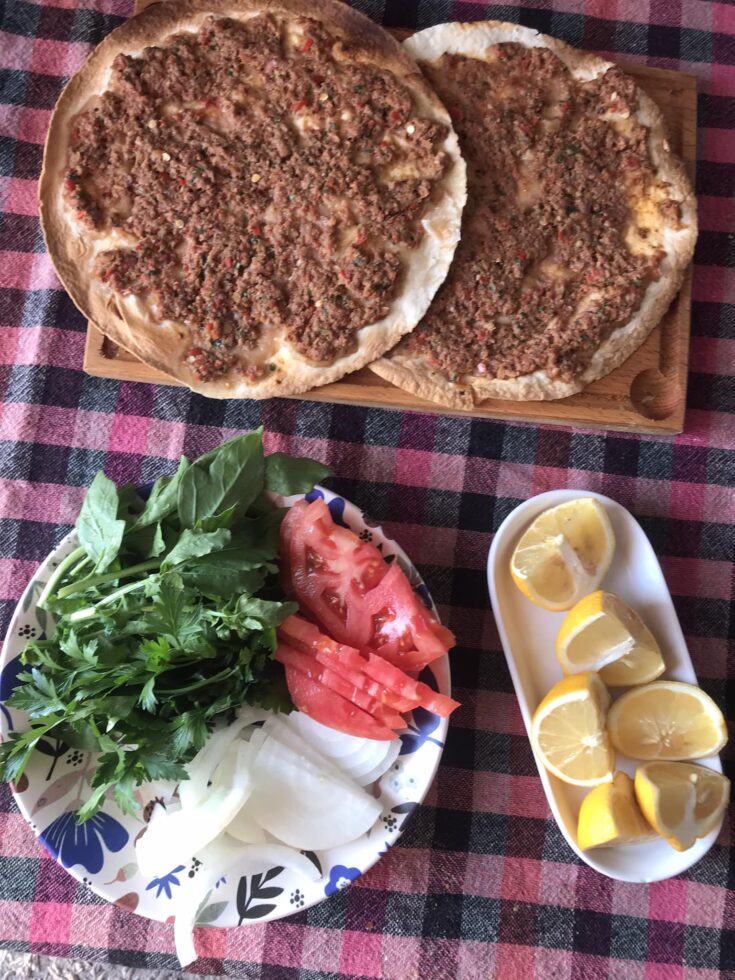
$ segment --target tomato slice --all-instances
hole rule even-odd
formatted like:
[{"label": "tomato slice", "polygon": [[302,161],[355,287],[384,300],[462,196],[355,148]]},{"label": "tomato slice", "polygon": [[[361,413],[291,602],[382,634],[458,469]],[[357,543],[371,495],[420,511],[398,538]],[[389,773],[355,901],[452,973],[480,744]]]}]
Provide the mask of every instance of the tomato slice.
[{"label": "tomato slice", "polygon": [[296,708],[324,725],[350,735],[378,740],[391,740],[397,738],[396,734],[363,710],[327,688],[320,682],[308,676],[292,666],[286,665],[285,671],[288,690]]},{"label": "tomato slice", "polygon": [[281,553],[288,556],[285,565],[291,576],[285,587],[294,593],[302,607],[308,610],[335,640],[362,651],[372,650],[406,670],[417,671],[433,660],[443,655],[454,642],[452,633],[436,621],[416,595],[398,564],[387,565],[375,547],[361,540],[350,530],[336,526],[324,501],[319,497],[311,503],[300,502],[293,507],[281,525]]},{"label": "tomato slice", "polygon": [[461,704],[453,699],[434,691],[426,684],[410,677],[400,669],[378,655],[370,653],[364,669],[366,674],[385,686],[395,691],[403,697],[416,699],[419,703],[429,711],[446,718]]},{"label": "tomato slice", "polygon": [[419,702],[399,695],[376,681],[363,672],[354,670],[347,666],[340,659],[338,651],[350,649],[339,644],[337,651],[331,650],[327,647],[317,650],[315,656],[318,662],[332,668],[351,684],[389,709],[400,714],[410,711],[419,706]]},{"label": "tomato slice", "polygon": [[379,584],[365,596],[364,605],[373,622],[373,633],[369,648],[405,671],[418,671],[432,661],[446,654],[455,641],[454,635],[432,616],[412,589],[405,575],[397,563],[393,563]]},{"label": "tomato slice", "polygon": [[355,649],[344,644],[339,644],[321,632],[317,626],[298,615],[292,615],[278,629],[279,640],[296,649],[310,654],[321,664],[331,668],[360,690],[399,714],[419,706],[419,700],[402,696],[364,673],[368,661]]},{"label": "tomato slice", "polygon": [[281,553],[287,553],[292,587],[301,605],[307,607],[334,639],[359,647],[367,643],[371,632],[370,618],[363,608],[361,600],[368,591],[374,587],[388,571],[379,551],[372,545],[361,541],[348,529],[335,525],[324,499],[318,498],[308,504],[301,502],[297,503],[281,525]]},{"label": "tomato slice", "polygon": [[354,670],[361,671],[366,663],[365,658],[354,648],[343,644],[339,644],[323,633],[319,627],[300,616],[295,614],[287,618],[278,629],[278,635],[290,645],[315,654],[321,648],[329,648],[340,661]]},{"label": "tomato slice", "polygon": [[320,663],[313,657],[280,642],[274,657],[285,665],[291,666],[303,673],[308,677],[316,680],[335,693],[353,703],[387,727],[393,729],[405,729],[405,722],[398,713],[385,706],[362,690],[358,689],[346,679],[331,668]]}]

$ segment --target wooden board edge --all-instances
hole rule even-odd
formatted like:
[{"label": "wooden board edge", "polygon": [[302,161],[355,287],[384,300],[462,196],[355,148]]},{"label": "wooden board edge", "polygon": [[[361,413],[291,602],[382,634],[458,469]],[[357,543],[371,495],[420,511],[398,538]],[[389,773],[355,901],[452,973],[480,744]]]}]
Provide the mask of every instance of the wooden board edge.
[{"label": "wooden board edge", "polygon": [[[303,395],[292,396],[292,400],[300,400],[397,411],[409,411],[473,419],[544,425],[559,425],[579,428],[618,431],[627,431],[664,436],[675,435],[682,431],[683,412],[674,411],[661,420],[648,419],[629,408],[630,421],[622,420],[620,416],[626,410],[619,405],[596,408],[596,418],[582,407],[566,404],[565,409],[572,409],[566,417],[537,414],[533,408],[561,403],[508,403],[504,410],[481,409],[477,411],[466,411],[449,409],[432,402],[419,400],[400,389],[385,383],[357,386],[344,382],[336,382]],[[85,370],[93,376],[123,382],[152,383],[182,387],[180,383],[137,361],[106,358],[98,352],[106,339],[96,326],[90,323],[85,346]]]}]

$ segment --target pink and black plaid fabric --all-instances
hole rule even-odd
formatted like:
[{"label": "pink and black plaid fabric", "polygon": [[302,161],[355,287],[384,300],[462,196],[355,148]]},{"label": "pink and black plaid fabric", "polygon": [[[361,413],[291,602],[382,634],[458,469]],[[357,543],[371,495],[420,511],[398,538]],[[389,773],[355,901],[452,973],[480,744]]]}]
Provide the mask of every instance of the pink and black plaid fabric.
[{"label": "pink and black plaid fabric", "polygon": [[[566,486],[602,491],[626,505],[643,522],[663,565],[702,686],[735,718],[735,619],[733,615],[735,382],[735,6],[693,0],[557,0],[519,7],[438,0],[362,0],[361,8],[388,26],[422,27],[448,19],[500,18],[536,27],[576,45],[624,60],[695,73],[700,82],[698,186],[701,232],[696,254],[689,398],[685,434],[671,439],[595,433],[289,401],[211,402],[179,389],[92,379],[81,372],[85,323],[61,288],[43,246],[36,210],[36,183],[49,113],[63,85],[91,48],[130,13],[130,0],[5,0],[0,47],[0,203],[0,636],[29,575],[73,522],[87,484],[101,466],[117,481],[146,482],[173,466],[180,453],[198,454],[233,432],[263,423],[269,448],[319,456],[336,470],[332,485],[384,524],[418,563],[460,645],[452,657],[454,686],[464,706],[454,714],[438,779],[398,845],[367,875],[322,904],[279,923],[199,931],[199,973],[275,980],[349,977],[422,978],[619,978],[623,980],[706,980],[735,975],[735,856],[731,816],[711,853],[685,876],[649,887],[608,881],[576,860],[549,815],[492,620],[483,569],[493,532],[516,503],[540,491]],[[2,786],[0,794],[0,944],[6,948],[148,967],[175,967],[171,929],[103,903],[44,853]],[[730,777],[734,776],[732,747],[725,755]]]}]

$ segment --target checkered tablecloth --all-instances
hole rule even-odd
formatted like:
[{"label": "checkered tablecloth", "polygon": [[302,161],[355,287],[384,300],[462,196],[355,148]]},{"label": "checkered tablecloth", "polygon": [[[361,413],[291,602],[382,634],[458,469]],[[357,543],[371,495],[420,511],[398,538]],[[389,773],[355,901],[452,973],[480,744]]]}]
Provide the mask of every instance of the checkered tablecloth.
[{"label": "checkered tablecloth", "polygon": [[[288,401],[212,403],[181,389],[92,379],[81,372],[85,323],[62,290],[45,253],[36,213],[36,185],[48,116],[66,78],[79,67],[88,50],[130,13],[130,0],[5,0],[0,45],[2,92],[0,111],[0,613],[0,636],[29,576],[74,520],[88,482],[101,466],[117,481],[151,481],[183,453],[194,456],[234,432],[263,423],[269,448],[319,456],[337,473],[331,485],[383,523],[419,565],[460,645],[451,657],[455,691],[460,699],[436,781],[398,846],[350,888],[280,923],[199,931],[199,973],[238,977],[287,978],[381,977],[390,978],[619,978],[623,980],[735,977],[735,856],[730,815],[712,852],[685,876],[651,886],[624,884],[600,876],[575,859],[549,814],[489,609],[484,566],[493,531],[514,506],[532,494],[558,487],[592,488],[616,498],[638,516],[660,557],[701,683],[733,720],[735,713],[733,618],[735,376],[735,6],[690,0],[551,0],[535,6],[487,5],[446,0],[363,0],[362,9],[388,26],[422,27],[441,20],[491,17],[519,21],[591,50],[626,60],[695,73],[700,80],[697,184],[702,228],[696,255],[689,396],[685,435],[670,439],[584,432]],[[3,786],[0,790],[0,945],[18,950],[141,966],[175,966],[171,929],[101,902],[42,851]],[[724,755],[732,778],[733,750]]]}]

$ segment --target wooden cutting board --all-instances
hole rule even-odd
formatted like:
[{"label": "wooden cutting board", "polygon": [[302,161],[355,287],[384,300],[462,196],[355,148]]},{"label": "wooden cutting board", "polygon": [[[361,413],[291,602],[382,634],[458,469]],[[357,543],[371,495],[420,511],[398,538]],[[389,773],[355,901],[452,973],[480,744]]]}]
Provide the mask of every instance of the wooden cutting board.
[{"label": "wooden cutting board", "polygon": [[[335,382],[297,397],[301,399],[475,417],[513,420],[675,435],[683,430],[686,395],[691,304],[691,266],[679,292],[663,319],[640,348],[621,367],[579,393],[562,400],[543,402],[516,402],[488,398],[471,411],[453,411],[411,395],[380,378],[366,368]],[[687,74],[635,65],[622,65],[661,108],[666,121],[673,150],[683,158],[693,181],[696,157],[696,78]],[[87,332],[83,369],[92,376],[128,381],[176,384],[171,378],[140,362],[135,356],[110,341],[90,321]],[[409,35],[410,30],[391,31],[400,41]],[[143,0],[136,5],[136,12],[148,4]]]}]

